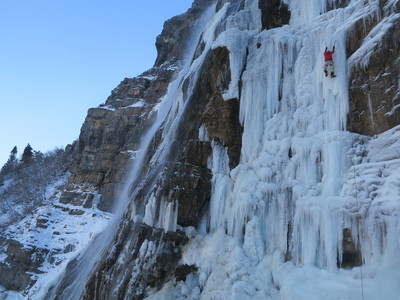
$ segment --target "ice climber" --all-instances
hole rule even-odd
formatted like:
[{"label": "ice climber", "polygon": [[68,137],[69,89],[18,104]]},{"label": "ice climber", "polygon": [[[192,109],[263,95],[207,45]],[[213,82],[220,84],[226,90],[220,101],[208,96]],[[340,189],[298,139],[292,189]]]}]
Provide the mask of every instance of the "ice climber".
[{"label": "ice climber", "polygon": [[334,73],[333,55],[335,48],[335,46],[334,45],[332,51],[328,51],[328,50],[327,46],[325,49],[324,56],[325,63],[324,68],[325,77],[329,75],[329,69],[330,71],[330,75],[332,78],[337,76]]}]

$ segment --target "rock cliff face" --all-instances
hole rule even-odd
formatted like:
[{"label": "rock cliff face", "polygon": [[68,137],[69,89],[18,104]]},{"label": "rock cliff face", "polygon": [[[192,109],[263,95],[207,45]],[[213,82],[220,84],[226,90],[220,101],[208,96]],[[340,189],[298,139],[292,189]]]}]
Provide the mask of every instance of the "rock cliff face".
[{"label": "rock cliff face", "polygon": [[[89,185],[95,187],[103,195],[99,207],[104,210],[111,210],[116,192],[124,181],[124,176],[129,160],[134,157],[140,142],[141,135],[150,125],[152,120],[149,114],[160,99],[166,92],[168,84],[173,78],[179,68],[178,64],[173,64],[166,62],[163,66],[151,69],[136,78],[124,79],[118,87],[114,89],[104,105],[89,110],[78,141],[74,155],[74,160],[71,170],[70,184],[74,187]],[[68,201],[71,197],[67,190],[63,197]]]},{"label": "rock cliff face", "polygon": [[[397,1],[390,9],[384,10],[384,4],[388,1],[381,1],[381,8],[373,18],[363,19],[362,17],[349,34],[347,48],[348,56],[354,53],[362,41],[368,40],[375,41],[368,44],[369,50],[373,53],[366,57],[361,57],[355,61],[350,71],[350,109],[348,126],[350,131],[367,135],[373,135],[381,133],[399,124],[400,122],[400,95],[399,91],[400,87],[399,79],[400,61],[399,57],[400,55],[400,17],[393,14],[400,12],[400,5]],[[380,21],[392,14],[390,29],[386,30],[387,20]],[[378,35],[383,32],[382,36]]]},{"label": "rock cliff face", "polygon": [[12,240],[6,241],[0,238],[0,243],[2,244],[7,243],[7,247],[5,253],[7,256],[5,263],[7,267],[0,266],[0,271],[1,285],[11,290],[20,291],[26,288],[31,282],[31,274],[41,274],[40,267],[48,254],[48,251],[36,247],[26,248],[19,242]]},{"label": "rock cliff face", "polygon": [[[73,187],[89,185],[97,188],[103,196],[98,207],[104,210],[111,210],[116,193],[124,182],[124,175],[129,164],[129,160],[133,159],[140,143],[141,136],[151,124],[152,120],[151,112],[166,93],[169,83],[174,79],[181,68],[180,64],[194,25],[203,11],[205,1],[196,1],[187,13],[173,18],[165,22],[163,31],[157,38],[156,44],[158,55],[154,67],[135,78],[126,78],[112,92],[104,104],[97,108],[90,109],[82,127],[74,157],[74,161],[71,169],[72,175],[69,182]],[[68,201],[71,197],[66,191],[64,198]]]},{"label": "rock cliff face", "polygon": [[[162,287],[163,283],[174,278],[174,274],[180,270],[183,266],[177,266],[181,257],[181,249],[186,244],[188,239],[183,232],[168,232],[143,225],[124,222],[120,228],[118,235],[119,244],[115,244],[113,253],[103,261],[99,267],[99,271],[94,274],[88,283],[83,299],[122,299],[126,298],[135,299],[143,299],[149,290],[154,288],[158,289]],[[126,263],[122,266],[118,260],[125,259]],[[115,281],[115,276],[119,279]]]},{"label": "rock cliff face", "polygon": [[280,0],[269,1],[265,0],[259,0],[259,6],[262,12],[262,29],[271,29],[277,27],[283,26],[284,24],[288,24],[290,19],[290,12],[288,8],[288,5],[284,3]]},{"label": "rock cliff face", "polygon": [[221,95],[228,86],[230,77],[229,60],[229,52],[223,48],[217,48],[209,54],[208,58],[202,68],[190,101],[190,106],[186,109],[182,118],[176,138],[174,142],[173,151],[168,158],[169,163],[166,165],[156,183],[155,198],[165,198],[170,201],[178,203],[178,224],[184,226],[196,226],[208,203],[211,191],[211,175],[207,162],[211,152],[210,142],[199,140],[199,128],[204,124],[210,137],[228,147],[232,160],[232,164],[237,164],[240,152],[241,138],[241,128],[238,118],[238,99],[232,99],[224,102]]}]

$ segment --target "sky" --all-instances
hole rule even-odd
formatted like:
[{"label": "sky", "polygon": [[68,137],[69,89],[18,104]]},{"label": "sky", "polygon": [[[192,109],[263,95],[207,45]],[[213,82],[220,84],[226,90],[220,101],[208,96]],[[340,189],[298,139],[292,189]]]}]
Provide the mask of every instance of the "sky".
[{"label": "sky", "polygon": [[156,56],[155,41],[167,19],[187,11],[193,0],[148,0],[144,1],[130,0],[34,0],[2,0],[0,4],[0,167],[6,162],[13,147],[17,146],[20,156],[28,142],[35,151],[45,152],[58,147],[64,147],[77,139],[88,109],[103,104],[111,92],[125,77],[134,77],[153,66]]}]

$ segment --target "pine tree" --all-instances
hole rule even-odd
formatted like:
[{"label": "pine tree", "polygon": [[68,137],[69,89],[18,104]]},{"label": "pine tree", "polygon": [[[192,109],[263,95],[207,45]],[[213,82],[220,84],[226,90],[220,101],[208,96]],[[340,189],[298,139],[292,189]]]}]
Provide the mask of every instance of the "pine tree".
[{"label": "pine tree", "polygon": [[17,151],[17,146],[14,146],[14,147],[10,153],[9,161],[10,160],[12,162],[16,162],[17,158],[17,154],[18,150]]},{"label": "pine tree", "polygon": [[15,169],[18,164],[17,155],[18,149],[17,151],[17,146],[14,146],[14,147],[10,153],[10,155],[7,161],[3,166],[0,171],[0,174],[3,176],[15,170]]},{"label": "pine tree", "polygon": [[33,157],[33,150],[29,143],[28,143],[23,152],[21,160],[22,160],[22,163],[27,164],[29,164],[31,161]]}]

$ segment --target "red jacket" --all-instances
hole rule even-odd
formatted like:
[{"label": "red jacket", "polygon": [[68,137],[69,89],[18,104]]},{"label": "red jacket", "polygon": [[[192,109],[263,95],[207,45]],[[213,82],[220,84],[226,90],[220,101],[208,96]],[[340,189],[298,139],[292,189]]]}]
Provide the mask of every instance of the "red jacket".
[{"label": "red jacket", "polygon": [[332,60],[333,60],[332,56],[334,52],[334,47],[332,51],[327,51],[329,50],[325,49],[324,56],[325,61]]}]

